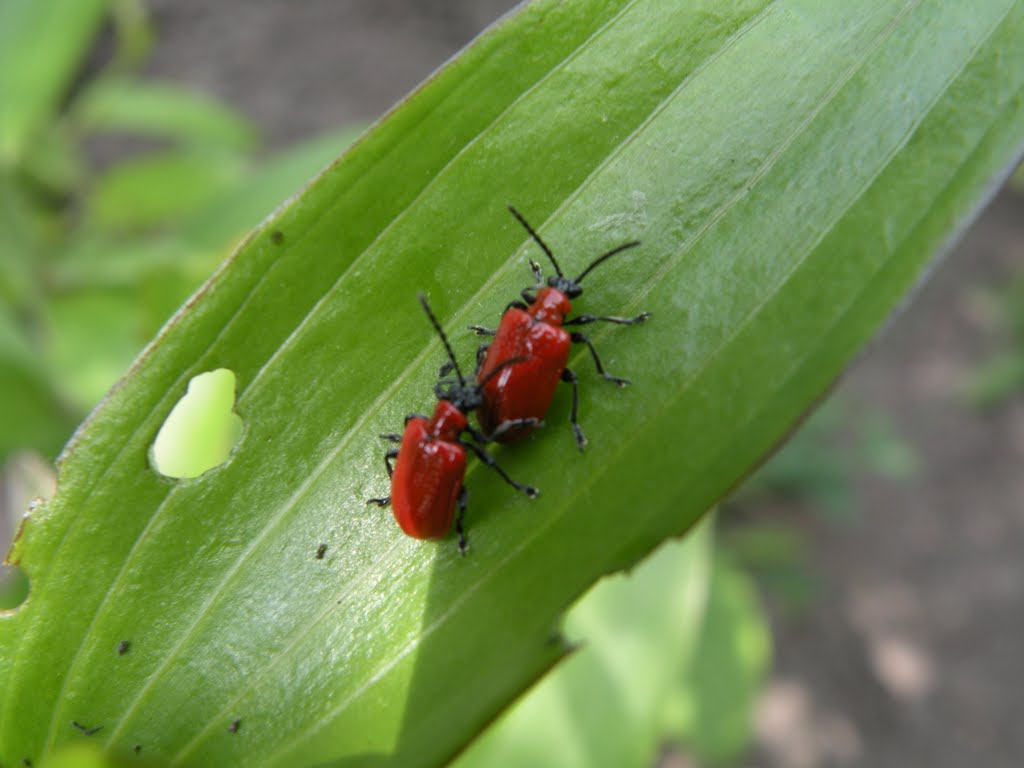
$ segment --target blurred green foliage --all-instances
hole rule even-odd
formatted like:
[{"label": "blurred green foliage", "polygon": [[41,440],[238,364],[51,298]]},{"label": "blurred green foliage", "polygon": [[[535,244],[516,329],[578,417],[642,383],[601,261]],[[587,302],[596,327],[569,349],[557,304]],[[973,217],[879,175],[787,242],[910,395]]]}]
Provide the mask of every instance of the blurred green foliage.
[{"label": "blurred green foliage", "polygon": [[258,132],[249,120],[215,100],[175,84],[155,81],[139,74],[153,36],[140,0],[9,0],[0,5],[0,226],[6,234],[0,241],[0,447],[0,462],[17,451],[32,450],[52,459],[80,421],[163,324],[230,251],[235,243],[279,202],[337,156],[355,135],[352,129],[332,134],[269,157],[259,152]]},{"label": "blurred green foliage", "polygon": [[889,418],[881,412],[854,406],[850,399],[835,395],[817,409],[782,448],[735,493],[725,506],[726,529],[720,537],[720,545],[737,565],[753,576],[762,590],[770,594],[780,607],[796,611],[808,607],[815,595],[816,576],[811,569],[801,526],[793,526],[793,518],[748,514],[756,509],[794,507],[819,516],[829,525],[849,525],[856,519],[857,507],[853,492],[856,477],[866,474],[896,480],[909,479],[917,470],[918,459],[912,448],[897,434]]},{"label": "blurred green foliage", "polygon": [[[998,333],[1005,337],[1007,342],[1001,350],[977,368],[968,378],[965,389],[970,400],[980,407],[996,406],[1024,389],[1024,272],[1020,272],[995,295],[987,295],[980,298],[986,313],[994,317]],[[1024,164],[1021,164],[1010,178],[1010,187],[1024,192]]]},{"label": "blurred green foliage", "polygon": [[[52,494],[54,484],[52,467],[37,456],[25,453],[10,459],[5,466],[0,466],[0,537],[0,552],[5,551],[8,531],[12,533],[19,527],[23,513],[35,505],[34,499],[46,497]],[[6,566],[0,559],[0,611],[16,608],[27,598],[29,590],[29,581],[21,569]]]},{"label": "blurred green foliage", "polygon": [[14,608],[21,604],[28,595],[29,586],[28,581],[21,570],[13,568],[7,573],[0,567],[0,610],[6,610]]},{"label": "blurred green foliage", "polygon": [[864,470],[895,479],[909,478],[917,469],[917,460],[912,450],[896,433],[884,413],[854,407],[841,397],[833,397],[815,411],[784,446],[748,480],[733,499],[741,503],[770,496],[778,498],[800,498],[808,501],[834,522],[848,522],[854,513],[851,486],[855,473]]},{"label": "blurred green foliage", "polygon": [[[1000,350],[971,373],[966,383],[966,392],[971,401],[982,407],[996,406],[1024,390],[1024,272],[1020,272],[995,294],[982,297],[987,313],[993,317],[996,332],[1006,340]],[[1024,179],[1020,184],[1024,188]]]},{"label": "blurred green foliage", "polygon": [[1024,189],[1024,162],[1017,167],[1010,180],[1011,185],[1019,189]]},{"label": "blurred green foliage", "polygon": [[581,648],[507,713],[454,764],[459,768],[521,766],[556,768],[654,765],[665,743],[683,744],[706,765],[728,764],[741,758],[749,747],[755,697],[769,666],[771,642],[752,580],[714,546],[714,517],[707,517],[684,540],[668,542],[627,576],[619,575],[602,580],[569,611],[564,626],[567,637]]}]

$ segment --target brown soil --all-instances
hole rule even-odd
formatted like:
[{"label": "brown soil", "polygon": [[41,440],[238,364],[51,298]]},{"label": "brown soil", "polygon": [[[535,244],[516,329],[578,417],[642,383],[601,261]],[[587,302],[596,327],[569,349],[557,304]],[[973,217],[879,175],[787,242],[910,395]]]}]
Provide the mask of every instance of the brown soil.
[{"label": "brown soil", "polygon": [[866,475],[856,482],[857,521],[841,528],[806,515],[796,522],[809,534],[821,592],[809,612],[776,618],[777,664],[760,713],[762,764],[784,766],[914,766],[1007,768],[1024,764],[1024,730],[1019,725],[1024,696],[1024,438],[1024,396],[981,411],[962,396],[964,381],[992,352],[999,335],[984,301],[1024,267],[1024,195],[1004,190],[840,386],[839,394],[855,402],[881,408],[918,455],[920,467],[912,481],[889,481]]}]

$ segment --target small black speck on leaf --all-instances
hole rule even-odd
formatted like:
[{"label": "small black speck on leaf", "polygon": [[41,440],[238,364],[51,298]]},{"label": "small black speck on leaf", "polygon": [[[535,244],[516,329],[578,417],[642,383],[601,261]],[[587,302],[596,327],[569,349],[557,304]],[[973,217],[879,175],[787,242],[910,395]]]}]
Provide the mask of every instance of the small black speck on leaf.
[{"label": "small black speck on leaf", "polygon": [[241,721],[240,719],[235,719],[231,724],[227,730],[231,734],[237,733],[240,727]]},{"label": "small black speck on leaf", "polygon": [[327,545],[325,543],[321,543],[317,549],[316,554],[316,559],[320,560],[323,559],[327,549]]},{"label": "small black speck on leaf", "polygon": [[284,235],[280,230],[275,230],[271,232],[270,237],[271,241],[276,245],[282,244],[284,240]]},{"label": "small black speck on leaf", "polygon": [[86,736],[91,736],[101,730],[103,726],[98,726],[91,728],[89,728],[81,724],[76,721],[72,721],[71,725],[82,732]]},{"label": "small black speck on leaf", "polygon": [[122,640],[119,644],[117,649],[118,655],[122,656],[126,654],[130,647],[130,642],[127,640]]}]

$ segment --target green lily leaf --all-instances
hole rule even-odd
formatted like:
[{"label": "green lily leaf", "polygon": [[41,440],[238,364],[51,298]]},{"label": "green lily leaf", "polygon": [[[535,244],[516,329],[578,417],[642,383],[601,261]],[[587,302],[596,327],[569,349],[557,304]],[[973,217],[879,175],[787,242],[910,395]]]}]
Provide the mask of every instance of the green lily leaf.
[{"label": "green lily leaf", "polygon": [[[160,334],[64,451],[58,494],[30,518],[12,552],[32,582],[27,604],[0,623],[0,762],[33,759],[80,735],[70,722],[103,728],[90,738],[118,752],[133,748],[180,765],[437,765],[448,759],[566,651],[554,631],[562,611],[601,575],[632,565],[666,537],[681,533],[755,465],[827,389],[1013,160],[1024,137],[1024,2],[992,0],[967,6],[898,0],[802,1],[548,0],[529,4],[479,39],[258,230]],[[625,315],[651,309],[652,322],[633,328],[595,328],[590,334],[609,371],[633,377],[633,387],[620,391],[595,376],[586,349],[569,359],[581,377],[580,415],[591,446],[579,456],[566,423],[570,397],[563,391],[534,439],[496,453],[509,473],[543,489],[532,502],[474,463],[468,474],[471,553],[459,558],[454,542],[426,543],[404,537],[388,514],[364,504],[387,489],[378,434],[400,429],[404,413],[429,409],[442,351],[414,298],[425,290],[467,364],[476,345],[463,326],[494,321],[530,278],[527,259],[540,256],[503,205],[513,202],[536,225],[572,275],[599,253],[634,237],[644,243],[589,275],[577,311]],[[192,377],[221,367],[235,373],[242,437],[226,463],[192,480],[167,481],[147,463],[152,441]]]}]

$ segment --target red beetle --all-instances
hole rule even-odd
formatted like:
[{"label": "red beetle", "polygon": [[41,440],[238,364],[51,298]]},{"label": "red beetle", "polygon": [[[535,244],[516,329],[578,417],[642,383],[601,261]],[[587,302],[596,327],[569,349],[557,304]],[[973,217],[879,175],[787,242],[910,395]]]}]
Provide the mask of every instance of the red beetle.
[{"label": "red beetle", "polygon": [[[523,302],[513,302],[506,308],[497,331],[471,325],[479,335],[491,335],[495,337],[491,344],[482,346],[478,352],[477,382],[483,393],[483,404],[478,411],[479,421],[489,438],[503,443],[516,441],[528,435],[548,410],[559,380],[572,384],[573,394],[570,419],[579,449],[583,450],[587,441],[577,421],[578,401],[578,386],[576,374],[566,367],[571,343],[585,344],[589,349],[599,375],[621,387],[629,384],[628,380],[607,374],[590,339],[584,333],[564,331],[564,326],[578,326],[600,321],[624,325],[640,324],[650,316],[648,312],[629,318],[582,314],[567,320],[571,307],[570,300],[582,295],[581,280],[596,267],[617,254],[639,245],[639,240],[625,243],[599,256],[575,279],[566,278],[549,248],[522,215],[511,205],[510,210],[548,257],[557,273],[544,281],[539,265],[531,259],[530,264],[538,284],[522,291]],[[519,358],[523,361],[510,365],[503,361]]]},{"label": "red beetle", "polygon": [[[420,539],[443,538],[450,532],[454,517],[461,553],[465,553],[467,545],[463,524],[469,494],[463,486],[466,463],[466,449],[470,450],[512,486],[532,498],[538,495],[537,489],[515,482],[481,446],[487,439],[468,424],[467,414],[480,407],[482,400],[480,384],[467,384],[459,368],[447,338],[421,292],[419,298],[431,322],[440,336],[450,360],[443,370],[454,370],[458,379],[441,379],[435,387],[438,402],[432,417],[413,414],[407,416],[404,434],[383,434],[381,438],[401,445],[385,452],[385,462],[391,482],[390,497],[370,499],[368,503],[386,506],[390,504],[397,522],[407,535]],[[495,376],[520,360],[514,357],[495,366]],[[538,426],[539,420],[526,418],[518,426]],[[469,440],[461,437],[468,432]]]}]

